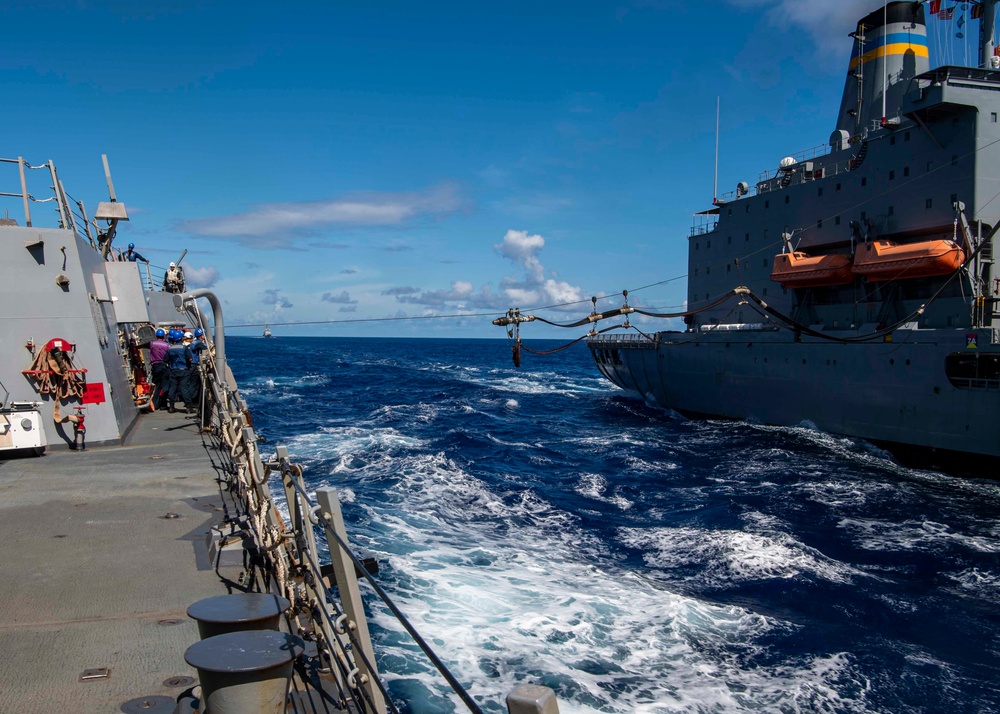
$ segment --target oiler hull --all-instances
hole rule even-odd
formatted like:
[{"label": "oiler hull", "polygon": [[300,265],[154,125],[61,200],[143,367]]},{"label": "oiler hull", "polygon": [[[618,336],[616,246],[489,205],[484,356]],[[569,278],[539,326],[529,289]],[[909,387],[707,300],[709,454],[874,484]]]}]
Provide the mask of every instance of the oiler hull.
[{"label": "oiler hull", "polygon": [[[989,343],[989,331],[927,330],[897,331],[892,342],[839,343],[804,337],[797,341],[792,333],[760,330],[731,332],[713,331],[700,333],[660,332],[654,341],[600,337],[587,342],[599,369],[611,382],[661,406],[691,417],[723,418],[786,426],[811,425],[824,432],[864,439],[887,446],[978,457],[989,462],[1000,457],[1000,375],[995,374],[1000,351]],[[966,367],[969,360],[980,366],[979,373]]]}]

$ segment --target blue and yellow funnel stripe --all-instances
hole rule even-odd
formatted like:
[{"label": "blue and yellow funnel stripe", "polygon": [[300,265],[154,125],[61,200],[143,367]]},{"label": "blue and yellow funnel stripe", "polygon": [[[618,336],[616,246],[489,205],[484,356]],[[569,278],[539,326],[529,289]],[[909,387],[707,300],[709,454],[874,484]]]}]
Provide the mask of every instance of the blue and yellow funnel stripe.
[{"label": "blue and yellow funnel stripe", "polygon": [[[872,60],[887,56],[903,55],[912,50],[916,57],[929,58],[929,54],[926,36],[912,33],[889,33],[875,39],[872,43],[866,43],[864,55],[858,55],[856,46],[849,65],[851,71],[861,64],[865,64]],[[875,46],[869,49],[870,44]]]}]

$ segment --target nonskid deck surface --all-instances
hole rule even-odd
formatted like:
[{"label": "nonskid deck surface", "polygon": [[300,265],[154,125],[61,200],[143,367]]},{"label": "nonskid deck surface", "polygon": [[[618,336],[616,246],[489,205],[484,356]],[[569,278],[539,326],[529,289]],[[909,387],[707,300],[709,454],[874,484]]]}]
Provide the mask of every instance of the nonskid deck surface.
[{"label": "nonskid deck surface", "polygon": [[[209,438],[200,436],[194,416],[162,412],[143,416],[124,446],[91,448],[83,452],[49,451],[42,457],[0,461],[0,533],[2,540],[0,591],[0,647],[4,683],[0,690],[0,712],[111,712],[137,697],[175,699],[198,674],[184,662],[184,651],[199,638],[196,624],[186,616],[186,607],[197,600],[228,592],[206,553],[205,536],[211,525],[222,520],[225,505],[217,482],[219,458]],[[83,672],[108,667],[109,677],[79,681]],[[235,580],[238,572],[219,573]]]}]

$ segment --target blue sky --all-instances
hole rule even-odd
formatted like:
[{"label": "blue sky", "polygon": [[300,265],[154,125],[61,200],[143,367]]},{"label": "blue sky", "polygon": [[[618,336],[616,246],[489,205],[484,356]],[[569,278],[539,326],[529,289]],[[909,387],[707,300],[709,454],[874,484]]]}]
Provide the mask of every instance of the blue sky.
[{"label": "blue sky", "polygon": [[[184,250],[189,286],[209,286],[222,298],[228,324],[271,322],[276,334],[503,337],[489,321],[513,306],[528,309],[586,301],[537,314],[567,322],[589,312],[592,294],[606,310],[629,288],[633,303],[670,310],[684,303],[684,276],[691,215],[712,203],[716,97],[721,97],[720,194],[776,165],[782,156],[825,143],[835,123],[856,21],[880,3],[773,0],[451,3],[340,3],[126,2],[15,0],[4,12],[5,35],[0,50],[6,108],[0,118],[5,159],[20,155],[35,165],[52,158],[68,191],[92,209],[106,197],[100,156],[107,153],[119,199],[127,205],[131,220],[118,235],[162,269]],[[526,327],[523,336],[576,337],[582,332]],[[16,172],[4,171],[2,191],[16,191]],[[469,315],[460,318],[387,321],[382,318]],[[357,321],[280,328],[285,322]]]}]

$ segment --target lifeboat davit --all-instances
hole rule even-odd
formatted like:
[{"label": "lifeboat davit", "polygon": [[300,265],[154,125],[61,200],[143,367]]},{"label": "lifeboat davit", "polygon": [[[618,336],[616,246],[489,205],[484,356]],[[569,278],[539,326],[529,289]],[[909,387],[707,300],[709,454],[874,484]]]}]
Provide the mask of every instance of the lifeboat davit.
[{"label": "lifeboat davit", "polygon": [[834,254],[818,256],[811,256],[803,252],[780,253],[774,257],[771,279],[787,288],[799,288],[843,285],[854,281],[851,269],[851,257],[843,254]]},{"label": "lifeboat davit", "polygon": [[898,279],[908,279],[946,275],[958,269],[965,261],[965,250],[952,240],[939,239],[906,244],[898,244],[893,242],[882,240],[859,244],[856,250],[852,269],[855,275],[861,275],[874,282]]}]

